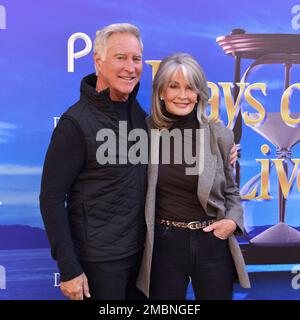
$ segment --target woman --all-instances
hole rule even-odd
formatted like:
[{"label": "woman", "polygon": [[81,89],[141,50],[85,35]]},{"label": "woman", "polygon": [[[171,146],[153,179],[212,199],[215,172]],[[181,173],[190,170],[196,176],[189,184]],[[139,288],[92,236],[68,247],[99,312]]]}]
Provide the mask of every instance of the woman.
[{"label": "woman", "polygon": [[[191,55],[180,53],[165,58],[161,63],[153,82],[152,107],[152,114],[148,119],[148,129],[160,129],[160,135],[151,135],[151,159],[159,159],[159,164],[150,163],[148,169],[148,187],[145,210],[147,227],[147,234],[143,259],[137,282],[137,287],[152,299],[185,299],[188,284],[191,279],[196,299],[232,299],[233,284],[237,275],[242,287],[250,287],[249,281],[242,254],[233,233],[243,233],[243,212],[240,203],[239,191],[235,183],[232,167],[230,163],[230,150],[233,144],[233,136],[232,131],[207,119],[205,109],[209,97],[204,72]],[[169,149],[162,143],[174,128],[177,133],[172,134],[174,138]],[[192,163],[191,159],[196,159],[196,165]]]}]

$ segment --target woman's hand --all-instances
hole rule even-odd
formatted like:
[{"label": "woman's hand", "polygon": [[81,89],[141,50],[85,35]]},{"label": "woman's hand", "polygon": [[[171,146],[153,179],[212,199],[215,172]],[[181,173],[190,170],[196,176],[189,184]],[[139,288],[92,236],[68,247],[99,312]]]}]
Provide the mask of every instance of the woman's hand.
[{"label": "woman's hand", "polygon": [[237,225],[236,224],[233,220],[229,219],[223,219],[214,223],[203,229],[203,231],[208,232],[209,232],[213,231],[214,235],[219,238],[223,240],[227,239],[233,234],[236,229]]}]

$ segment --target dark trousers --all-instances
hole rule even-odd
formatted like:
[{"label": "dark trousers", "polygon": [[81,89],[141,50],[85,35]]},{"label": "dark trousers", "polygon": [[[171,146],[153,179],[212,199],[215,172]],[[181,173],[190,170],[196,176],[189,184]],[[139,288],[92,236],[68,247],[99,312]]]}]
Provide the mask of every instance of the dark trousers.
[{"label": "dark trousers", "polygon": [[236,272],[228,244],[228,240],[222,240],[216,237],[212,232],[206,233],[201,230],[195,230],[183,229],[165,226],[160,224],[156,224],[153,258],[152,262],[150,292],[150,299],[155,300],[185,300],[187,288],[190,280],[197,300],[232,300],[233,284]]},{"label": "dark trousers", "polygon": [[137,289],[135,284],[141,260],[141,251],[139,253],[122,259],[104,262],[94,262],[82,261],[80,262],[85,273],[88,279],[89,287],[92,300],[138,300],[145,299],[145,296]]}]

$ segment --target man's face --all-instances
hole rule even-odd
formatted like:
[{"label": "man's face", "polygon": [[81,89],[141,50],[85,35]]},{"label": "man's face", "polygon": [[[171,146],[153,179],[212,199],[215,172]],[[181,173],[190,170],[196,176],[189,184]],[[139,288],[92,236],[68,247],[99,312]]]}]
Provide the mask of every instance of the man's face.
[{"label": "man's face", "polygon": [[102,59],[95,53],[95,62],[98,74],[97,91],[101,91],[107,88],[110,88],[110,98],[114,101],[126,101],[129,95],[133,90],[140,78],[142,70],[142,55],[140,43],[134,35],[127,33],[114,33],[108,38],[106,52],[102,58]]}]

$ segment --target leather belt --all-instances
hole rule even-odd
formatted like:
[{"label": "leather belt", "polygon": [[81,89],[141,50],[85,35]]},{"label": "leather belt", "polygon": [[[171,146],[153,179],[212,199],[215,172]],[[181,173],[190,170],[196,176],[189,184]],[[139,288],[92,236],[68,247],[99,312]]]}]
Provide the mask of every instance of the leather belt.
[{"label": "leather belt", "polygon": [[156,218],[156,223],[157,223],[173,227],[193,230],[197,230],[202,229],[212,224],[218,220],[215,219],[200,221],[192,221],[187,223],[185,222],[181,222],[169,220],[157,217]]}]

